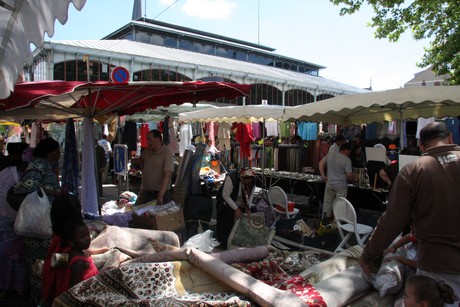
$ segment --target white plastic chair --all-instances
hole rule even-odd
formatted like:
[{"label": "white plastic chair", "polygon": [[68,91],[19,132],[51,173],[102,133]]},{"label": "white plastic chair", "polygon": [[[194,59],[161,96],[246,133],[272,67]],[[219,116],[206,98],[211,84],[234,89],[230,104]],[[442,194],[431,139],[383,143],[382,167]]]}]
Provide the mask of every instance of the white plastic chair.
[{"label": "white plastic chair", "polygon": [[[272,228],[273,228],[278,220],[282,217],[286,219],[291,219],[295,217],[299,213],[299,209],[295,207],[293,211],[288,211],[288,199],[286,194],[283,189],[278,186],[271,186],[268,191],[268,199],[273,212],[275,218],[275,222],[273,223]],[[278,209],[276,205],[282,208],[282,210]]]},{"label": "white plastic chair", "polygon": [[343,246],[346,245],[348,248],[348,241],[351,237],[353,233],[359,246],[363,247],[365,241],[370,235],[373,231],[373,227],[368,225],[362,224],[357,223],[357,216],[353,206],[348,200],[342,197],[338,197],[333,201],[332,208],[333,212],[338,231],[342,240],[338,246],[335,250],[334,253],[344,250]]}]

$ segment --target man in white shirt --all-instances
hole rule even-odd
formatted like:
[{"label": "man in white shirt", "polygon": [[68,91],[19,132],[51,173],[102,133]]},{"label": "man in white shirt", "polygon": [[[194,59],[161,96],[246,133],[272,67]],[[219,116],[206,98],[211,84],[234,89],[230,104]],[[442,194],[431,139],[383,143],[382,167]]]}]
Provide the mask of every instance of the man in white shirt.
[{"label": "man in white shirt", "polygon": [[112,155],[112,150],[110,142],[108,140],[108,136],[107,134],[103,134],[102,139],[97,143],[104,149],[105,153],[105,156],[106,160],[103,174],[102,175],[102,183],[104,183],[106,182],[109,170],[109,166],[110,158]]},{"label": "man in white shirt", "polygon": [[[323,218],[330,218],[332,213],[332,204],[336,197],[344,197],[346,198],[348,190],[348,183],[354,183],[352,168],[352,164],[349,156],[351,152],[351,144],[347,142],[340,146],[339,152],[328,153],[319,163],[319,170],[322,177],[325,180],[326,184],[324,195],[322,215]],[[327,166],[327,174],[325,172]]]}]

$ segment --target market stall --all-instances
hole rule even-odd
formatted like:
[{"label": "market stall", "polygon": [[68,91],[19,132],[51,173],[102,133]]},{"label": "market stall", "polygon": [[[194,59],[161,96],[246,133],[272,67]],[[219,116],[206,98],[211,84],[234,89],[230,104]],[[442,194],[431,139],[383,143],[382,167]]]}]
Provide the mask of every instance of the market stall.
[{"label": "market stall", "polygon": [[[345,125],[359,124],[397,120],[401,122],[407,119],[413,119],[435,117],[437,118],[460,115],[460,86],[441,86],[425,87],[413,87],[366,93],[347,95],[343,95],[317,102],[294,107],[287,109],[283,118],[286,121],[304,121],[325,122]],[[400,141],[403,148],[403,129],[401,124]]]},{"label": "market stall", "polygon": [[[82,157],[82,166],[81,199],[83,211],[98,215],[98,203],[94,170],[94,143],[93,120],[106,120],[110,117],[114,118],[119,115],[134,114],[135,112],[158,106],[166,106],[173,103],[190,102],[196,103],[200,101],[213,100],[220,97],[232,98],[246,95],[250,89],[249,85],[232,84],[220,82],[132,82],[122,83],[100,82],[85,82],[46,81],[42,82],[25,82],[16,85],[13,93],[7,98],[0,101],[0,109],[4,110],[2,114],[3,119],[16,118],[53,120],[72,117],[83,118],[84,142]],[[88,144],[92,146],[84,146]]]},{"label": "market stall", "polygon": [[[208,122],[231,123],[237,123],[248,124],[258,122],[275,122],[283,118],[285,110],[287,107],[275,105],[249,105],[245,106],[234,106],[224,107],[217,109],[210,109],[199,111],[184,113],[179,114],[179,121],[188,122]],[[263,164],[265,160],[265,151],[263,145],[262,158],[261,160]],[[262,139],[265,139],[265,129],[263,129]],[[265,168],[264,164],[261,168]],[[242,152],[242,147],[239,148]]]}]

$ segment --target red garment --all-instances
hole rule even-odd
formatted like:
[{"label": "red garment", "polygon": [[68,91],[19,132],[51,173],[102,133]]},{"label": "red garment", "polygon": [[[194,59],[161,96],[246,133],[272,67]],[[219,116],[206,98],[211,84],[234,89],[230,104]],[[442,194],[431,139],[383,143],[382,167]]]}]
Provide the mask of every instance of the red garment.
[{"label": "red garment", "polygon": [[80,281],[86,280],[90,278],[99,274],[99,272],[92,259],[90,256],[75,256],[70,259],[70,261],[69,265],[65,273],[65,275],[61,284],[60,287],[58,295],[65,292],[66,291],[70,288],[71,270],[72,265],[77,261],[84,261],[89,263],[89,266],[82,273],[80,277]]},{"label": "red garment", "polygon": [[63,247],[61,245],[62,240],[60,236],[53,235],[51,243],[44,261],[42,272],[42,287],[43,299],[47,302],[52,302],[59,293],[58,289],[59,285],[62,285],[67,268],[65,267],[61,267],[51,268],[51,260],[53,253],[69,253],[71,246],[67,245]]},{"label": "red garment", "polygon": [[250,124],[238,123],[235,138],[239,143],[240,145],[240,157],[243,158],[247,158],[251,157],[251,152],[250,145],[254,140],[252,133],[252,125]]},{"label": "red garment", "polygon": [[140,140],[141,146],[142,148],[146,148],[148,146],[147,142],[147,138],[146,136],[149,131],[149,125],[146,123],[145,123],[141,125],[140,130]]}]

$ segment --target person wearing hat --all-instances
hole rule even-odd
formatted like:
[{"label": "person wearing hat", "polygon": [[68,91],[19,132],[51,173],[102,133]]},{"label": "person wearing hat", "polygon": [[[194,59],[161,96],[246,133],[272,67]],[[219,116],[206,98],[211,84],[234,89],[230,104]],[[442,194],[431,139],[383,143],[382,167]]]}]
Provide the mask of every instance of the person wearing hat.
[{"label": "person wearing hat", "polygon": [[251,168],[245,167],[228,173],[227,174],[224,183],[217,192],[216,201],[217,199],[216,208],[217,212],[216,219],[216,237],[220,244],[219,247],[223,249],[227,249],[227,241],[234,224],[235,220],[239,219],[244,213],[249,214],[255,189],[255,171]]},{"label": "person wearing hat", "polygon": [[14,185],[24,173],[28,161],[22,160],[23,154],[28,150],[29,145],[25,143],[8,143],[8,163],[11,165],[0,171],[0,265],[0,271],[4,273],[0,277],[0,297],[6,295],[7,291],[15,291],[20,295],[24,294],[28,287],[28,269],[25,257],[24,242],[22,237],[16,235],[14,228],[14,222],[16,217],[17,211],[10,206],[6,198],[8,189]]}]

